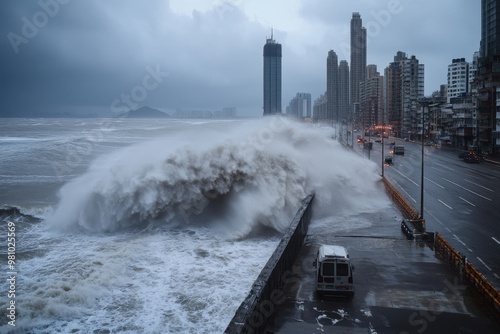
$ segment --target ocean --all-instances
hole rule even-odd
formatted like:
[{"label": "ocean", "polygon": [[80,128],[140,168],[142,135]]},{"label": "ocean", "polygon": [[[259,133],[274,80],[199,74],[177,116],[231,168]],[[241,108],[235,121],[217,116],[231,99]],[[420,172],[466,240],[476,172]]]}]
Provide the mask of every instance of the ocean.
[{"label": "ocean", "polygon": [[332,138],[334,131],[331,127],[296,122],[284,117],[268,117],[250,120],[98,119],[0,119],[0,221],[0,262],[2,266],[0,292],[0,333],[219,333],[223,332],[279,241],[282,233],[307,194],[315,192],[312,224],[336,224],[337,229],[350,222],[334,219],[351,213],[374,212],[392,205],[381,189],[377,165],[348,151]]}]

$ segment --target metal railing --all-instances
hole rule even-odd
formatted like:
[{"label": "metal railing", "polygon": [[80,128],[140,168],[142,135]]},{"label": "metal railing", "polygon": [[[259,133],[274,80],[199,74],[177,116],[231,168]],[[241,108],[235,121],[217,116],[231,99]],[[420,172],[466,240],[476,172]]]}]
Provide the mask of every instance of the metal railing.
[{"label": "metal railing", "polygon": [[476,289],[488,306],[490,306],[493,312],[494,317],[500,320],[500,292],[468,261],[466,257],[462,255],[456,250],[436,231],[434,247],[436,256],[446,263],[459,274],[459,276]]},{"label": "metal railing", "polygon": [[[494,317],[500,320],[500,292],[468,261],[466,257],[452,247],[446,239],[439,233],[435,231],[434,240],[435,255],[457,272],[460,277],[473,287],[474,287],[492,311]],[[386,187],[387,192],[400,209],[403,215],[415,225],[415,220],[410,220],[418,218],[419,214],[412,206],[384,176],[383,181]],[[403,232],[412,239],[414,234],[408,229],[408,225],[403,222],[402,227]],[[426,223],[422,220],[422,229]]]}]

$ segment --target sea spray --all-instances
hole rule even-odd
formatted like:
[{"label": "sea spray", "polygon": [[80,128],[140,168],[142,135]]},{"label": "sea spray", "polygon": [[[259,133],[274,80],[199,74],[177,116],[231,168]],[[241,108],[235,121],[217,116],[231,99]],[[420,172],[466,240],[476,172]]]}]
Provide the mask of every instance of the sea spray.
[{"label": "sea spray", "polygon": [[[92,154],[82,157],[81,166],[70,171],[61,178],[51,172],[49,160],[68,167],[66,159],[87,133],[101,127],[102,120],[76,120],[72,119],[12,120],[22,126],[21,136],[38,139],[24,143],[21,150],[18,142],[3,146],[8,158],[3,159],[2,172],[12,171],[13,184],[4,182],[4,201],[20,210],[5,209],[3,218],[14,221],[22,237],[16,250],[20,274],[16,290],[17,331],[47,334],[56,332],[179,333],[222,333],[281,239],[279,233],[269,233],[271,229],[259,229],[260,222],[280,231],[295,213],[303,193],[316,192],[311,233],[351,230],[376,224],[372,213],[384,210],[390,203],[384,193],[375,164],[348,151],[332,139],[333,128],[293,122],[285,118],[266,118],[259,120],[163,120],[113,119],[102,139],[94,144]],[[232,170],[233,159],[251,171],[239,178],[221,173],[232,183],[230,191],[220,195],[212,191],[202,192],[201,200],[192,205],[183,199],[176,214],[180,225],[175,225],[175,219],[168,221],[169,212],[161,212],[153,219],[112,221],[119,215],[107,212],[123,210],[140,198],[144,203],[136,215],[148,217],[148,208],[154,213],[153,199],[161,203],[163,199],[155,184],[182,184],[185,189],[196,188],[194,178],[175,179],[197,172],[188,168],[180,172],[179,167],[200,164],[209,166],[203,171]],[[92,205],[99,206],[114,219],[85,220],[80,217],[92,217]],[[168,159],[177,163],[171,178],[164,176]],[[11,330],[4,319],[0,324],[0,332]],[[59,201],[54,194],[63,182],[68,183],[61,189]],[[90,204],[96,194],[107,200]],[[47,228],[47,223],[65,231]],[[2,129],[6,134],[13,129],[9,126]],[[0,287],[7,292],[7,280]],[[34,155],[47,159],[33,160]],[[91,231],[109,231],[113,233],[97,233]],[[269,158],[267,165],[260,162]]]},{"label": "sea spray", "polygon": [[218,226],[226,224],[230,234],[240,237],[250,232],[258,224],[266,225],[279,231],[286,227],[303,197],[315,191],[318,213],[348,210],[370,210],[371,205],[386,204],[377,194],[376,182],[379,178],[374,164],[345,150],[331,138],[331,129],[300,123],[277,117],[269,117],[265,119],[237,122],[225,127],[226,132],[219,132],[209,126],[197,128],[195,132],[176,133],[125,148],[113,153],[100,157],[93,162],[87,172],[64,185],[60,191],[60,201],[53,214],[48,220],[51,226],[66,228],[80,227],[92,231],[110,231],[156,223],[186,223],[202,221],[207,225],[216,222]]}]

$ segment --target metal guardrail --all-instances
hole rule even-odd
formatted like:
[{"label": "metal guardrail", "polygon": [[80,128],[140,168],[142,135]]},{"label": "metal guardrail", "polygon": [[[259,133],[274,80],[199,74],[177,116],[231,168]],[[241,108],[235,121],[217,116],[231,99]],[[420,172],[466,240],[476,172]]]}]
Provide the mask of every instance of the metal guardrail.
[{"label": "metal guardrail", "polygon": [[467,258],[454,249],[437,231],[435,234],[435,244],[434,242],[435,253],[441,260],[445,262],[459,274],[459,276],[476,289],[486,302],[492,309],[495,317],[500,320],[500,293],[471,263],[467,261]]},{"label": "metal guardrail", "polygon": [[[467,259],[451,246],[447,240],[437,232],[435,232],[434,239],[434,247],[435,253],[442,261],[446,263],[459,274],[459,276],[476,289],[486,302],[492,309],[494,317],[500,320],[500,291],[495,288]],[[415,227],[421,231],[425,231],[425,220],[418,220],[419,214],[411,205],[384,176],[383,181],[386,187],[387,192],[400,209],[407,219],[402,222],[401,226],[402,230],[409,239],[414,239],[414,234],[407,222],[411,222]]]}]

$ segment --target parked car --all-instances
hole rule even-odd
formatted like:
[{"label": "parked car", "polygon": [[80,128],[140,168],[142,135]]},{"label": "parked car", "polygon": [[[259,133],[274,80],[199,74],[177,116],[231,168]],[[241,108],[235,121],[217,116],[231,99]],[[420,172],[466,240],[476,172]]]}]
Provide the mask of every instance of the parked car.
[{"label": "parked car", "polygon": [[472,163],[476,163],[481,161],[481,158],[476,154],[470,154],[466,156],[462,159],[466,162]]},{"label": "parked car", "polygon": [[472,151],[466,151],[468,152],[463,152],[458,155],[459,158],[467,162],[479,162],[484,159],[483,155],[480,154]]},{"label": "parked car", "polygon": [[472,154],[473,154],[473,152],[467,151],[465,152],[463,152],[458,155],[459,158],[462,159],[463,159]]}]

